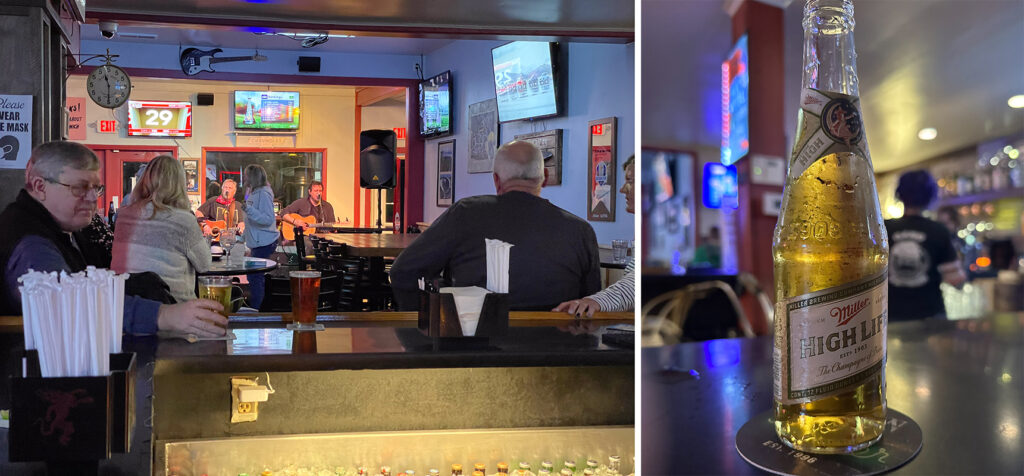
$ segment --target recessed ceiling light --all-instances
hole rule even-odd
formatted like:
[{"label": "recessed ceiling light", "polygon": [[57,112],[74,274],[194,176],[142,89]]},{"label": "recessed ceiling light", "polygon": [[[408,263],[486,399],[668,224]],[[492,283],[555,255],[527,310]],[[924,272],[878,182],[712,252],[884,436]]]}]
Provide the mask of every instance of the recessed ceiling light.
[{"label": "recessed ceiling light", "polygon": [[937,136],[937,130],[934,128],[928,127],[930,128],[924,128],[919,131],[918,135],[919,139],[927,141],[934,140]]},{"label": "recessed ceiling light", "polygon": [[1008,105],[1012,108],[1024,108],[1024,94],[1020,95],[1016,95],[1011,97],[1008,101]]}]

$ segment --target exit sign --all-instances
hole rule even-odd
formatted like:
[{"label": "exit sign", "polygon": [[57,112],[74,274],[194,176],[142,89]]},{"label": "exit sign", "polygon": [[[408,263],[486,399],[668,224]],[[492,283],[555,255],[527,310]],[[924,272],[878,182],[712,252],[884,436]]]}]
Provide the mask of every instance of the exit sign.
[{"label": "exit sign", "polygon": [[396,139],[406,139],[406,128],[393,128],[393,132],[394,131],[396,135]]},{"label": "exit sign", "polygon": [[104,133],[117,133],[117,121],[113,120],[100,120],[99,123],[99,132]]}]

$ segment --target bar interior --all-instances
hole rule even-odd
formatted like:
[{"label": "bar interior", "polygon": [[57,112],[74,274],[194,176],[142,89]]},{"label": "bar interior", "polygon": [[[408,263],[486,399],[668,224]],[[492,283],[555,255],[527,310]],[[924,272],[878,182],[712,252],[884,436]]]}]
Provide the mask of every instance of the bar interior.
[{"label": "bar interior", "polygon": [[[12,123],[1,136],[0,200],[6,234],[0,336],[4,372],[0,393],[0,474],[305,475],[524,474],[634,474],[634,401],[632,156],[634,148],[634,8],[631,1],[536,3],[253,1],[244,2],[25,0],[0,5],[0,56],[11,69],[0,77],[0,119]],[[600,295],[624,295],[610,287],[628,275],[628,302],[600,301]]]}]

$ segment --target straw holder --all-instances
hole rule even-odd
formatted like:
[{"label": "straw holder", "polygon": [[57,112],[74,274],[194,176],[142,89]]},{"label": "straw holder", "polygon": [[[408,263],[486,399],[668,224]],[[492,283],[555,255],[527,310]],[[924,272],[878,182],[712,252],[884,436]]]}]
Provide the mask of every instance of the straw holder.
[{"label": "straw holder", "polygon": [[135,404],[136,354],[132,353],[110,354],[111,375],[94,377],[64,377],[44,378],[40,376],[38,353],[34,350],[28,350],[21,355],[24,372],[13,375],[11,380],[12,404],[9,436],[9,459],[13,462],[38,461],[84,461],[108,459],[112,453],[129,453],[136,419]]}]

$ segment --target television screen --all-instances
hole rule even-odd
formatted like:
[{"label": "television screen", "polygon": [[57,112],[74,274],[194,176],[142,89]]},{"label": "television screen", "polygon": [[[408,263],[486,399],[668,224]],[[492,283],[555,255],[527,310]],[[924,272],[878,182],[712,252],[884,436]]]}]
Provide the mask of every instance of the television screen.
[{"label": "television screen", "polygon": [[296,130],[299,126],[299,93],[286,91],[234,91],[234,123],[236,129],[289,130]]},{"label": "television screen", "polygon": [[748,98],[749,84],[747,36],[743,35],[737,42],[726,61],[722,65],[722,91],[723,99],[722,122],[721,162],[726,165],[734,164],[749,152],[748,115]]},{"label": "television screen", "polygon": [[128,136],[176,137],[191,137],[192,133],[191,112],[191,102],[151,101],[142,101],[130,100],[128,103],[129,119]]},{"label": "television screen", "polygon": [[738,193],[737,170],[734,165],[727,166],[717,163],[710,162],[705,164],[703,178],[703,202],[705,207],[712,209],[718,209],[724,207],[734,209],[738,208]]},{"label": "television screen", "polygon": [[420,130],[421,136],[427,137],[451,134],[451,105],[452,101],[451,90],[451,72],[447,71],[419,83],[420,113]]},{"label": "television screen", "polygon": [[492,57],[499,122],[504,122],[552,116],[559,114],[556,78],[555,57],[558,44],[545,42],[516,41],[492,49]]}]

